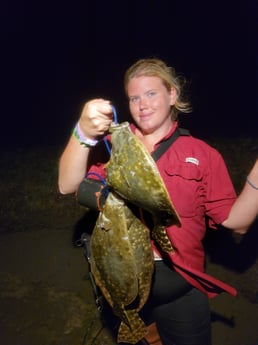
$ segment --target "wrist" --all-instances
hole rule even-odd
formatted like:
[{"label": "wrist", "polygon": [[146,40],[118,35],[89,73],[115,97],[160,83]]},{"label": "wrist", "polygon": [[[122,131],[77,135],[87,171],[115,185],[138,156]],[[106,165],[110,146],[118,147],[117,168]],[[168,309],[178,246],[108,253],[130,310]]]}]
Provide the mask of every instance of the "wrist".
[{"label": "wrist", "polygon": [[253,184],[255,183],[248,178],[250,177],[247,177],[246,180],[247,184],[251,187],[256,190],[258,190],[258,184]]},{"label": "wrist", "polygon": [[253,189],[258,190],[258,159],[257,159],[254,165],[246,179],[246,181]]},{"label": "wrist", "polygon": [[78,121],[75,127],[74,126],[73,132],[72,132],[74,136],[80,144],[81,145],[84,147],[88,147],[90,148],[95,146],[98,142],[98,140],[94,139],[87,138],[82,131],[80,127],[79,123]]}]

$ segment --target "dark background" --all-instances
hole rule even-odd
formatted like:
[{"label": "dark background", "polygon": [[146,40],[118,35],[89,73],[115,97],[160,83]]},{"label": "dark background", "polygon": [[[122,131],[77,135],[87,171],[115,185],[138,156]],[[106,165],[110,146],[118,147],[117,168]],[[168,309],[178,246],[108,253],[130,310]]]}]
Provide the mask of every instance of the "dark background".
[{"label": "dark background", "polygon": [[57,144],[64,145],[79,115],[85,101],[93,97],[102,97],[110,99],[117,108],[119,122],[129,117],[123,87],[123,75],[127,67],[139,58],[155,56],[165,60],[190,81],[190,88],[194,112],[189,115],[181,116],[182,125],[190,129],[193,134],[205,138],[211,135],[223,136],[256,135],[258,131],[257,100],[257,71],[258,61],[256,53],[257,43],[257,1],[207,1],[165,0],[83,1],[43,1],[3,0],[0,6],[1,52],[1,139],[1,146],[48,145]]}]

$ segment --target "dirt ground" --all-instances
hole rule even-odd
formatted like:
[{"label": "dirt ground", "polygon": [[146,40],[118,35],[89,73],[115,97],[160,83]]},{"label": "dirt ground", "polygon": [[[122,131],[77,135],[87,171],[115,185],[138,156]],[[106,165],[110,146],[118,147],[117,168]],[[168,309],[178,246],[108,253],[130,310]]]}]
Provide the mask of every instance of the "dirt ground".
[{"label": "dirt ground", "polygon": [[[106,326],[101,330],[102,325],[96,305],[91,284],[88,278],[88,270],[82,247],[76,247],[73,243],[74,238],[72,232],[73,224],[68,223],[61,228],[44,229],[4,233],[0,233],[0,345],[112,345],[117,343]],[[223,294],[211,300],[213,341],[213,345],[258,345],[258,288],[257,235],[253,236],[251,231],[250,239],[241,242],[241,250],[236,250],[229,246],[227,253],[231,252],[234,261],[237,255],[237,261],[242,262],[239,257],[248,254],[248,262],[241,266],[242,272],[236,272],[236,266],[229,268],[232,263],[228,262],[226,268],[221,265],[225,252],[223,246],[220,246],[219,255],[215,244],[210,251],[207,263],[207,270],[218,278],[232,284],[239,289],[239,294],[236,298]],[[212,238],[212,244],[217,242],[216,236]],[[257,234],[257,225],[252,231]],[[227,239],[223,242],[228,246]]]}]

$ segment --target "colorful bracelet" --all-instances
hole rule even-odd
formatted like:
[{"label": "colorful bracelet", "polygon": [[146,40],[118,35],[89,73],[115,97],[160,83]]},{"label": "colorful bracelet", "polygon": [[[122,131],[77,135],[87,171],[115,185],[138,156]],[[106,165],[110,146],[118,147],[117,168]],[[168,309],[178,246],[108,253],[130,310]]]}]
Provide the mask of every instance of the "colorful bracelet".
[{"label": "colorful bracelet", "polygon": [[248,178],[247,176],[246,181],[253,189],[258,190],[258,187],[253,184]]},{"label": "colorful bracelet", "polygon": [[78,140],[81,145],[85,147],[89,147],[90,148],[95,146],[98,142],[98,140],[90,139],[86,137],[85,136],[81,130],[80,126],[78,121],[77,123],[74,129],[73,128],[73,133],[74,137]]}]

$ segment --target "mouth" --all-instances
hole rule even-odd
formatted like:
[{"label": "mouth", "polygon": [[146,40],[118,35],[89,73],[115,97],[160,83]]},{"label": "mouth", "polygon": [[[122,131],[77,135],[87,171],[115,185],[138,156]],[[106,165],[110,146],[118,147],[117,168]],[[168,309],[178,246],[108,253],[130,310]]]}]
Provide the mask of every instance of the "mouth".
[{"label": "mouth", "polygon": [[139,115],[140,121],[145,122],[143,121],[147,121],[151,119],[151,114],[141,114]]}]

